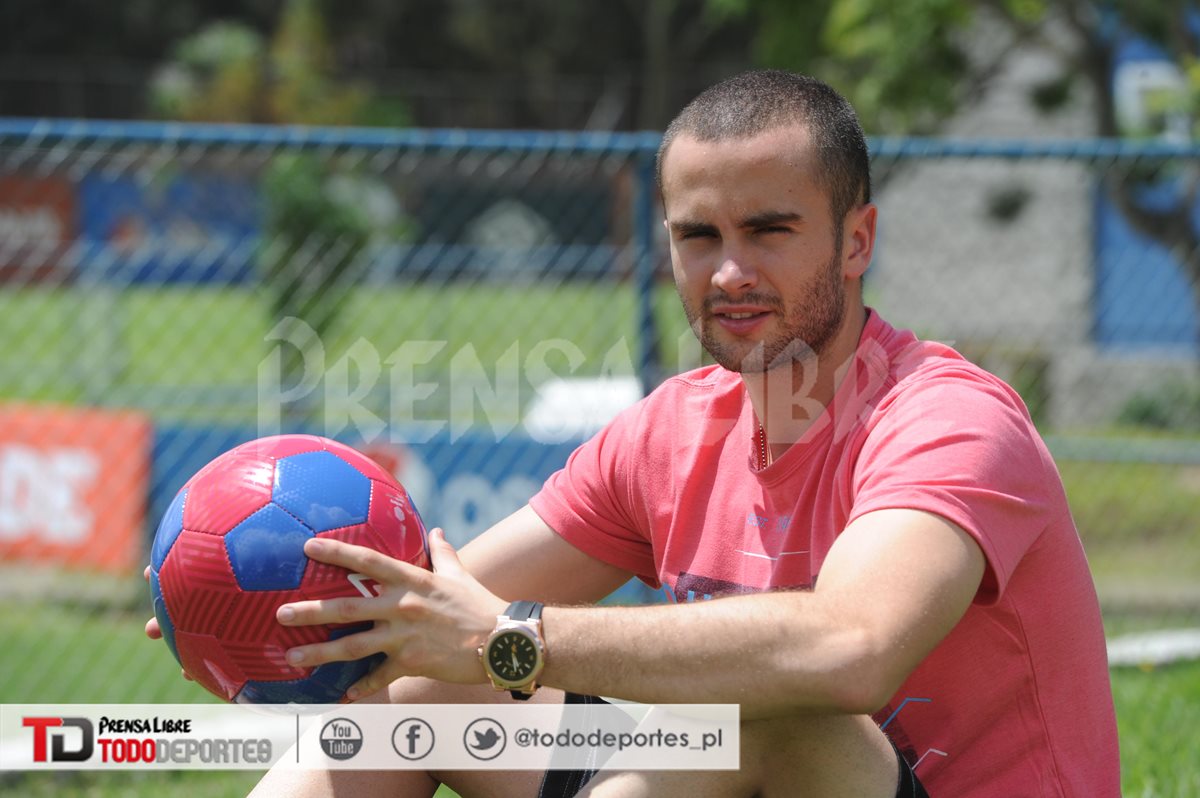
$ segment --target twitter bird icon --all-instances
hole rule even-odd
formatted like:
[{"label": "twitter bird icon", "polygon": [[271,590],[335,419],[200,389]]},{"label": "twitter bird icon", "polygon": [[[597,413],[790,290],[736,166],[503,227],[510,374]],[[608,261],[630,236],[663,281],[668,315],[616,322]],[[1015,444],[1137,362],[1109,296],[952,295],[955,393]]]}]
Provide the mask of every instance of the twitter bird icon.
[{"label": "twitter bird icon", "polygon": [[492,728],[488,728],[483,731],[476,730],[473,732],[475,741],[472,747],[477,750],[484,751],[490,749],[495,746],[500,739],[500,735]]},{"label": "twitter bird icon", "polygon": [[485,761],[495,759],[504,750],[507,740],[507,734],[502,725],[493,718],[477,718],[469,724],[464,732],[463,741],[466,751],[474,758]]}]

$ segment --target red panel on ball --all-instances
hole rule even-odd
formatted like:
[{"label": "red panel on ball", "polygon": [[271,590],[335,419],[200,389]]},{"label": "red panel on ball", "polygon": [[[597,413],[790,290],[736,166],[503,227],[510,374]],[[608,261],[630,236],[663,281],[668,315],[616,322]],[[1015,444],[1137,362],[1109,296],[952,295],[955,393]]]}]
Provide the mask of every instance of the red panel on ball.
[{"label": "red panel on ball", "polygon": [[208,534],[186,530],[179,535],[159,574],[166,595],[183,595],[206,588],[231,591],[239,590],[231,569],[223,538]]},{"label": "red panel on ball", "polygon": [[[356,587],[349,572],[341,567],[315,561],[310,561],[299,589],[304,598],[312,600],[363,595]],[[341,540],[347,542],[379,549],[380,547],[364,524],[318,534],[317,537]]]},{"label": "red panel on ball", "polygon": [[176,629],[175,641],[181,665],[190,676],[212,693],[230,701],[238,694],[246,680],[244,674],[226,650],[222,641],[213,635],[197,634]]},{"label": "red panel on ball", "polygon": [[226,620],[220,633],[224,640],[259,640],[275,634],[284,628],[276,619],[276,612],[279,606],[299,599],[295,590],[283,591],[245,591],[238,594],[237,600]]},{"label": "red panel on ball", "polygon": [[266,458],[256,458],[238,453],[221,458],[214,466],[205,468],[188,482],[189,494],[184,508],[183,529],[218,535],[223,535],[239,523],[270,502],[274,480],[275,462]]},{"label": "red panel on ball", "polygon": [[243,455],[262,460],[278,460],[292,455],[318,451],[322,451],[327,448],[327,439],[318,436],[293,434],[287,435],[269,436],[245,443],[233,450],[239,455]]},{"label": "red panel on ball", "polygon": [[223,625],[236,595],[228,586],[216,588],[193,584],[175,559],[169,557],[159,575],[167,611],[176,627],[187,630],[217,634]]},{"label": "red panel on ball", "polygon": [[248,679],[265,681],[298,679],[307,677],[311,673],[311,669],[293,667],[286,660],[286,651],[293,647],[322,642],[328,640],[328,630],[318,627],[279,627],[279,632],[266,639],[252,640],[238,640],[224,639],[224,648]]},{"label": "red panel on ball", "polygon": [[372,480],[372,494],[370,510],[367,523],[378,539],[378,548],[391,556],[424,568],[429,568],[426,544],[426,531],[405,490],[395,483]]}]

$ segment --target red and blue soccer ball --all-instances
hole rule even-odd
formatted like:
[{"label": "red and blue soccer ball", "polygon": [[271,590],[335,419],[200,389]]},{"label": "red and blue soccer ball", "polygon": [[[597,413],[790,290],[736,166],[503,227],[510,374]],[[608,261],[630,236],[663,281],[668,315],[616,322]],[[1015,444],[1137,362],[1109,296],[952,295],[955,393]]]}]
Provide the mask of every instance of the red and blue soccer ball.
[{"label": "red and blue soccer ball", "polygon": [[277,607],[293,601],[374,594],[374,584],[363,576],[306,558],[302,545],[312,537],[330,538],[370,547],[403,561],[429,568],[425,526],[406,491],[385,469],[351,447],[315,435],[283,435],[251,441],[220,455],[194,475],[177,494],[158,527],[152,548],[150,579],[154,610],[167,645],[190,677],[222,699],[237,703],[334,703],[384,655],[297,669],[284,660],[288,648],[335,639],[368,628],[369,624],[286,627],[275,621]]}]

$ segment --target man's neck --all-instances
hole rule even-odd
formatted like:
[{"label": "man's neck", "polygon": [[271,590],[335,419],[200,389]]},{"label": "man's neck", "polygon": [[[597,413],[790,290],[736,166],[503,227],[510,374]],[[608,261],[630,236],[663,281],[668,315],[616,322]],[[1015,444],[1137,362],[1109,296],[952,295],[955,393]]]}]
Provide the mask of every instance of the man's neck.
[{"label": "man's neck", "polygon": [[777,459],[794,443],[799,440],[820,417],[831,402],[857,349],[866,321],[866,311],[862,303],[851,303],[839,331],[820,355],[796,361],[789,367],[785,366],[763,373],[741,375],[759,423],[765,431],[771,460]]}]

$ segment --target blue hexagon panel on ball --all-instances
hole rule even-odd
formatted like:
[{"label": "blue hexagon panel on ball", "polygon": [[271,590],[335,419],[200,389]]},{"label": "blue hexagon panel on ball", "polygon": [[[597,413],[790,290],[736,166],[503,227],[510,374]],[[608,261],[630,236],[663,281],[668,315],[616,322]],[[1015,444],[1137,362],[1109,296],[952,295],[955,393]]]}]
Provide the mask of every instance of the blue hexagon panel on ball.
[{"label": "blue hexagon panel on ball", "polygon": [[287,512],[274,504],[268,504],[225,534],[225,543],[234,576],[242,590],[286,590],[299,588],[309,561],[303,550],[304,543],[315,536],[313,531]]},{"label": "blue hexagon panel on ball", "polygon": [[322,532],[363,523],[369,511],[371,492],[370,479],[331,452],[322,451],[295,455],[281,459],[276,469],[272,501],[292,514],[315,532]]}]

